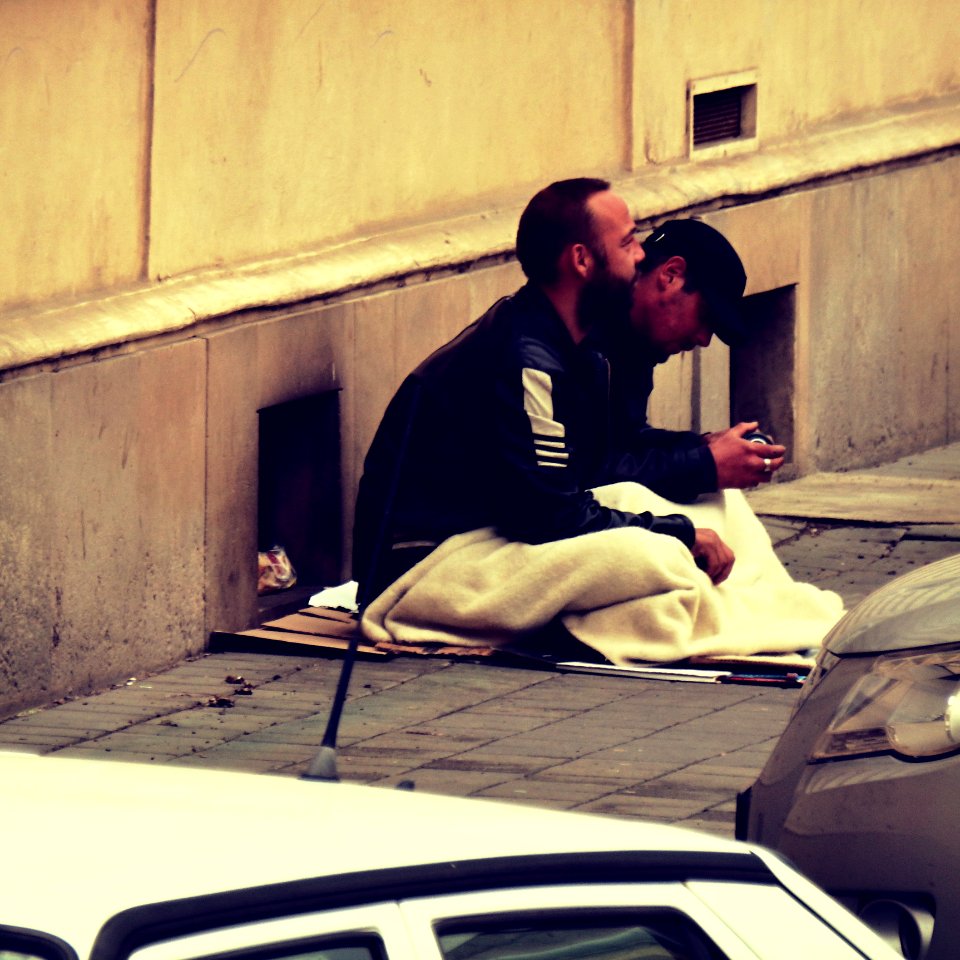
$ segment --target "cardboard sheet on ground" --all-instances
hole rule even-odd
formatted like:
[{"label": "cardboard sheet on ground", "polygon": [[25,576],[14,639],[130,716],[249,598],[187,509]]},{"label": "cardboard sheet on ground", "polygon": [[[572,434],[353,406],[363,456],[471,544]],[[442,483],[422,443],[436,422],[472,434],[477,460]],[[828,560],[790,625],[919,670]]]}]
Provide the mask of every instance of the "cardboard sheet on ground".
[{"label": "cardboard sheet on ground", "polygon": [[[740,683],[772,683],[782,686],[798,686],[814,666],[814,651],[772,655],[699,657],[670,664],[637,664],[621,667],[607,662],[574,660],[551,654],[550,648],[531,649],[521,638],[515,646],[506,646],[500,649],[457,646],[444,647],[433,645],[378,648],[362,642],[358,645],[358,655],[367,658],[385,658],[397,655],[487,660],[498,664],[553,669],[560,672],[583,673],[629,679],[661,680],[679,682]],[[359,623],[354,615],[337,608],[326,608],[312,597],[310,607],[265,622],[261,627],[235,632],[214,632],[211,645],[213,650],[302,654],[337,654],[345,651],[352,636],[359,636]],[[563,652],[568,656],[578,653],[567,642]],[[591,649],[582,644],[582,654],[589,655]]]},{"label": "cardboard sheet on ground", "polygon": [[951,479],[906,477],[869,472],[852,473],[817,473],[783,484],[776,483],[748,492],[747,501],[757,514],[827,520],[842,520],[891,524],[960,524],[960,480]]},{"label": "cardboard sheet on ground", "polygon": [[635,512],[686,513],[698,526],[716,529],[737,555],[734,571],[726,582],[716,587],[696,566],[691,553],[680,541],[636,527],[608,530],[562,541],[534,545],[505,541],[486,528],[450,538],[369,605],[361,622],[365,639],[380,649],[401,651],[406,647],[510,648],[525,631],[535,630],[558,617],[575,638],[614,664],[665,663],[705,656],[795,652],[817,647],[844,610],[839,595],[791,579],[774,553],[769,536],[739,491],[726,491],[691,505],[678,506],[633,483],[621,483],[594,491],[605,505]]},{"label": "cardboard sheet on ground", "polygon": [[[218,631],[212,632],[210,645],[213,650],[241,650],[249,652],[278,652],[299,653],[347,650],[351,637],[358,633],[359,626],[355,616],[342,610],[308,608],[267,621],[257,628],[234,632]],[[358,647],[359,656],[384,658],[387,654],[362,641]]]}]

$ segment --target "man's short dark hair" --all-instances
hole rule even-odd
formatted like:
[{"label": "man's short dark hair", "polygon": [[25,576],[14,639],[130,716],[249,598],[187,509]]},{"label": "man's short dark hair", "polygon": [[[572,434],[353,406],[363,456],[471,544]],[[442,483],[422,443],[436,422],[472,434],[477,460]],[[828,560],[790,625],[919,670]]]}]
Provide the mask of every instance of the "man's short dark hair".
[{"label": "man's short dark hair", "polygon": [[527,278],[534,283],[544,284],[553,282],[557,276],[557,266],[560,255],[567,246],[576,243],[585,243],[594,251],[598,247],[592,216],[587,208],[587,202],[592,195],[610,189],[610,182],[597,178],[574,178],[555,182],[541,190],[531,199],[520,218],[516,242],[517,258]]}]

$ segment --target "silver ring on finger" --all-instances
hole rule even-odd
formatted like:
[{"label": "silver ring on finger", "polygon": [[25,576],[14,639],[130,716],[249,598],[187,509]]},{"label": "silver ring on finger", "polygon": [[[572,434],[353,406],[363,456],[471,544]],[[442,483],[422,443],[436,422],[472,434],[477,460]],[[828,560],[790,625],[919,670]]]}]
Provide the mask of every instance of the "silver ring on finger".
[{"label": "silver ring on finger", "polygon": [[771,460],[764,457],[763,464],[763,471],[768,474],[771,473]]}]

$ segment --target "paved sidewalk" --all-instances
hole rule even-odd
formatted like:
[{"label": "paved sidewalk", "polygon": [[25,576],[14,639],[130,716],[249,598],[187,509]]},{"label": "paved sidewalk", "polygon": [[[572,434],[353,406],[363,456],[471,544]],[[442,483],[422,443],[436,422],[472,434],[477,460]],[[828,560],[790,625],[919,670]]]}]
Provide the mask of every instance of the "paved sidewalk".
[{"label": "paved sidewalk", "polygon": [[[483,797],[676,822],[732,836],[735,794],[753,781],[788,718],[797,690],[603,677],[401,656],[386,662],[362,661],[356,666],[340,732],[339,771],[343,779],[387,785],[410,779],[423,791]],[[216,653],[185,662],[155,676],[132,679],[108,691],[25,712],[0,724],[0,748],[113,759],[215,766],[296,776],[306,768],[323,734],[341,660],[266,654]],[[764,520],[783,562],[794,576],[838,591],[850,605],[900,573],[960,550],[960,524],[896,525],[769,516]],[[916,472],[933,471],[951,479],[960,477],[960,444],[914,460]],[[903,460],[890,470],[912,470]]]}]

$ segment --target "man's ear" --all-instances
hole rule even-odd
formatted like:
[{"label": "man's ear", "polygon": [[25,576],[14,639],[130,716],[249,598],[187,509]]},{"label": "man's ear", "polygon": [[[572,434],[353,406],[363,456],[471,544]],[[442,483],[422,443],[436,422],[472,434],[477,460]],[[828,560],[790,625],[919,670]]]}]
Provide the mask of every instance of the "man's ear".
[{"label": "man's ear", "polygon": [[677,284],[682,289],[686,280],[687,266],[685,259],[679,255],[674,255],[662,263],[657,270],[658,284],[663,291]]},{"label": "man's ear", "polygon": [[571,246],[572,260],[574,268],[578,275],[582,278],[586,279],[592,270],[594,265],[594,257],[590,249],[586,244],[580,243],[576,243]]},{"label": "man's ear", "polygon": [[592,270],[595,261],[592,253],[587,245],[582,243],[574,243],[565,248],[561,256],[561,266],[572,275],[576,275],[582,279],[586,279]]}]

